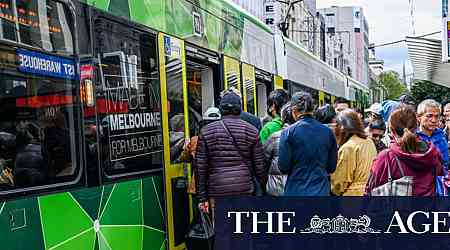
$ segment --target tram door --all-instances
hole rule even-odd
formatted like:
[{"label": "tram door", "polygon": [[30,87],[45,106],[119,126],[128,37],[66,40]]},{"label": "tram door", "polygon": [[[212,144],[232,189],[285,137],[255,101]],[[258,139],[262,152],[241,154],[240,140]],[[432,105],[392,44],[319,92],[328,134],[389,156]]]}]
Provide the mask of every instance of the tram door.
[{"label": "tram door", "polygon": [[224,74],[224,88],[227,89],[233,87],[240,91],[241,88],[241,84],[240,65],[239,61],[230,57],[224,56],[223,60]]},{"label": "tram door", "polygon": [[[256,80],[256,85],[257,107],[257,116],[259,117],[263,117],[267,115],[267,98],[273,89],[272,74],[269,73],[258,69],[255,70]],[[281,82],[281,86],[283,85]]]},{"label": "tram door", "polygon": [[220,83],[220,59],[217,53],[189,44],[185,44],[186,54],[187,85],[188,97],[189,126],[191,138],[198,135],[201,129],[202,116],[209,107],[217,107],[218,105],[217,101],[219,98],[221,88]]},{"label": "tram door", "polygon": [[326,96],[325,92],[321,91],[319,91],[319,103],[318,101],[319,107],[320,107],[324,105],[325,103],[325,94]]},{"label": "tram door", "polygon": [[336,99],[336,96],[332,95],[331,96],[331,104],[335,105],[334,104]]},{"label": "tram door", "polygon": [[242,63],[242,81],[243,85],[242,90],[243,95],[244,111],[253,114],[257,116],[257,110],[256,87],[256,83],[255,70],[254,66],[248,64]]},{"label": "tram door", "polygon": [[164,152],[164,169],[167,230],[168,246],[169,250],[178,250],[185,249],[184,238],[190,222],[190,206],[189,197],[187,193],[187,165],[181,157],[183,148],[185,143],[189,137],[189,124],[187,96],[186,71],[186,66],[184,44],[182,40],[160,33],[158,37],[161,90],[163,130]]}]

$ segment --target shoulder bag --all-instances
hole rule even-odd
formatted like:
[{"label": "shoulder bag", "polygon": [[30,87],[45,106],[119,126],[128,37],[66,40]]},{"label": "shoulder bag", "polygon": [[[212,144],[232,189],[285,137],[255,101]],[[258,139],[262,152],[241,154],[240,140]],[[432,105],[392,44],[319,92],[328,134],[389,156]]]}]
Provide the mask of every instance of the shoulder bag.
[{"label": "shoulder bag", "polygon": [[226,132],[228,136],[230,136],[237,151],[241,157],[243,162],[248,168],[250,172],[250,174],[252,178],[254,193],[252,193],[256,196],[262,196],[264,195],[264,191],[261,184],[259,182],[256,178],[256,175],[251,166],[248,165],[240,149],[237,144],[235,139],[232,135],[228,128],[225,124],[223,120],[220,121]]},{"label": "shoulder bag", "polygon": [[388,170],[388,182],[378,187],[374,188],[371,192],[371,196],[412,196],[413,176],[405,176],[404,172],[398,157],[394,156],[402,178],[396,179],[398,180],[393,180],[389,161],[389,151],[386,159],[386,163]]}]

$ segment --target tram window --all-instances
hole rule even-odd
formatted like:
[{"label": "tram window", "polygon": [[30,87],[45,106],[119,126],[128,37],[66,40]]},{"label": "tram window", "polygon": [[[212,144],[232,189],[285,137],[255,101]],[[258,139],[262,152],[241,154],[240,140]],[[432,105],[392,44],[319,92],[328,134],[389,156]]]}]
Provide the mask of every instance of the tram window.
[{"label": "tram window", "polygon": [[[75,66],[75,61],[65,58],[57,57],[27,50],[18,49],[13,47],[0,45],[0,53],[2,57],[0,64],[1,71],[0,78],[0,193],[19,191],[27,189],[76,181],[80,171],[78,141],[80,128],[78,117],[80,107],[76,101],[77,87],[74,72],[68,72],[53,76],[43,75],[57,72],[57,68],[63,64],[71,68]],[[45,70],[41,67],[39,74],[30,72],[33,61],[45,61],[47,66]]]},{"label": "tram window", "polygon": [[183,81],[181,71],[182,67],[182,63],[180,59],[176,59],[172,58],[171,61],[166,62],[167,72],[167,86],[169,105],[170,103],[168,116],[169,120],[169,133],[170,153],[170,157],[171,163],[177,163],[182,162],[181,157],[185,140],[185,118],[184,114],[183,93]]},{"label": "tram window", "polygon": [[71,29],[73,22],[67,8],[61,3],[55,1],[47,0],[2,0],[0,8],[0,39],[8,40],[38,48],[46,51],[63,55],[70,55],[74,53],[73,39]]},{"label": "tram window", "polygon": [[257,83],[257,88],[258,106],[257,104],[258,110],[258,117],[264,117],[267,113],[267,87],[264,83],[258,82]]},{"label": "tram window", "polygon": [[95,22],[96,31],[95,38],[95,52],[99,60],[99,64],[96,83],[97,122],[99,129],[100,153],[102,168],[106,177],[111,179],[132,174],[160,171],[162,167],[163,142],[161,123],[161,102],[155,38],[151,35],[118,23],[99,18]]},{"label": "tram window", "polygon": [[246,89],[247,107],[247,112],[253,114],[255,114],[255,105],[254,101],[255,88],[253,80],[249,80],[243,84],[246,84],[244,85]]}]

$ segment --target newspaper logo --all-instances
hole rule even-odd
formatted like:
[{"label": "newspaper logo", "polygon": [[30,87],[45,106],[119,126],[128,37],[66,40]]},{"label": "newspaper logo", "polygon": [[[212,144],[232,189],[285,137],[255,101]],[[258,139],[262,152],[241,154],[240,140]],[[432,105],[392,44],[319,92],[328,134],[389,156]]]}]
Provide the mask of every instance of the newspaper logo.
[{"label": "newspaper logo", "polygon": [[381,231],[374,229],[370,227],[371,221],[370,217],[366,215],[359,216],[358,218],[346,218],[340,214],[334,218],[321,218],[315,214],[310,221],[310,227],[299,231],[301,233],[314,233],[319,234],[348,233],[356,233],[360,234],[375,233],[381,233]]}]

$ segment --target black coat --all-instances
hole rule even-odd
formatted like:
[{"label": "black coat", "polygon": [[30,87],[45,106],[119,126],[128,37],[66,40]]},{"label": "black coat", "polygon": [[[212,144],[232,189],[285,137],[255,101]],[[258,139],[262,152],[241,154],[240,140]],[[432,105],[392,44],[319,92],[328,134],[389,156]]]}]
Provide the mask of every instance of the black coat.
[{"label": "black coat", "polygon": [[[197,149],[195,161],[197,181],[197,193],[200,201],[205,201],[212,197],[217,197],[239,195],[250,195],[253,191],[252,175],[250,173],[249,166],[253,167],[253,171],[261,184],[265,187],[267,180],[267,174],[265,171],[264,155],[257,131],[253,126],[239,118],[239,116],[224,116],[223,121],[227,126],[232,135],[235,139],[239,149],[235,147],[232,140],[227,134],[220,121],[214,122],[203,128],[200,134]],[[245,164],[238,151],[240,150],[245,159]]]}]

